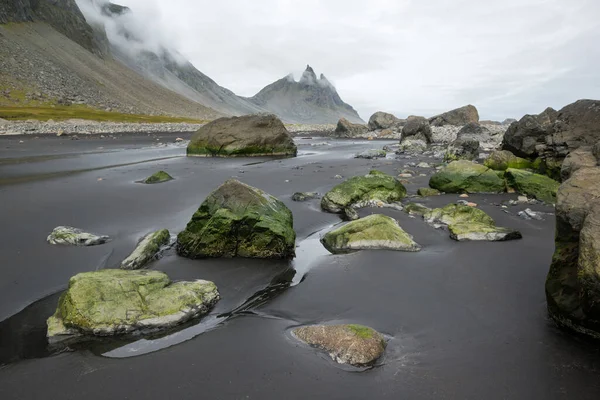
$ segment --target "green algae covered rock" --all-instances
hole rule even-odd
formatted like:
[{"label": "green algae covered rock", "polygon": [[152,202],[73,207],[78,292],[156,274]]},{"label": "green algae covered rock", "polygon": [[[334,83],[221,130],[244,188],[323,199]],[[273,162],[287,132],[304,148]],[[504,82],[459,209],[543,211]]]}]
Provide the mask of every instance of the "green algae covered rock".
[{"label": "green algae covered rock", "polygon": [[471,193],[499,193],[505,191],[505,182],[496,172],[482,165],[472,162],[464,160],[459,160],[451,163],[431,177],[429,183],[430,187],[446,193],[458,193],[462,192]]},{"label": "green algae covered rock", "polygon": [[47,322],[48,330],[47,334],[51,341],[58,341],[80,335],[110,336],[138,331],[163,329],[174,326],[206,313],[219,299],[219,294],[214,283],[202,280],[172,283],[166,274],[156,271],[129,271],[108,269],[94,272],[81,273],[71,278],[67,289],[60,298],[56,312]]},{"label": "green algae covered rock", "polygon": [[316,192],[297,192],[292,195],[292,200],[296,202],[302,202],[314,199],[317,199],[321,196]]},{"label": "green algae covered rock", "polygon": [[366,175],[353,177],[336,186],[325,195],[320,203],[323,210],[334,213],[339,213],[345,208],[353,206],[358,207],[364,206],[378,202],[387,203],[397,202],[406,196],[406,188],[394,177],[375,170]]},{"label": "green algae covered rock", "polygon": [[422,197],[437,196],[438,196],[442,193],[439,190],[431,188],[419,188],[417,192],[418,195]]},{"label": "green algae covered rock", "polygon": [[533,168],[533,163],[526,159],[516,156],[509,151],[505,150],[491,152],[489,157],[485,160],[484,165],[487,167],[497,171],[504,171],[510,168],[513,169],[526,169]]},{"label": "green algae covered rock", "polygon": [[142,183],[149,184],[153,184],[166,182],[174,179],[174,178],[164,171],[159,171],[142,181]]},{"label": "green algae covered rock", "polygon": [[47,238],[48,243],[55,245],[91,246],[104,244],[110,240],[109,236],[103,235],[98,235],[86,232],[80,229],[66,226],[60,226],[55,228]]},{"label": "green algae covered rock", "polygon": [[213,121],[203,126],[193,135],[187,148],[187,156],[215,157],[239,157],[262,156],[297,156],[297,148],[290,134],[277,116],[270,114],[255,114],[237,117],[221,118]]},{"label": "green algae covered rock", "polygon": [[321,241],[328,251],[335,254],[340,253],[346,253],[351,251],[371,249],[379,249],[405,251],[419,251],[420,247],[398,224],[393,218],[384,215],[374,214],[349,223],[339,228],[329,232],[322,237]]},{"label": "green algae covered rock", "polygon": [[410,215],[417,215],[422,216],[424,215],[431,210],[431,209],[419,203],[409,202],[411,203],[409,203],[405,205],[403,210]]},{"label": "green algae covered rock", "polygon": [[452,239],[459,241],[502,241],[522,238],[520,232],[509,229],[496,226],[494,220],[487,214],[483,211],[474,207],[456,204],[450,204],[442,208],[434,209],[424,214],[424,219],[433,226],[440,227],[447,224]]},{"label": "green algae covered rock", "polygon": [[170,234],[168,230],[164,229],[159,231],[153,232],[145,236],[139,243],[135,249],[121,264],[121,268],[130,270],[142,268],[149,262],[156,257],[162,247],[168,244],[170,240]]},{"label": "green algae covered rock", "polygon": [[231,178],[209,195],[194,215],[184,231],[178,235],[177,251],[180,255],[190,258],[223,257],[271,258],[289,259],[295,257],[295,233],[293,229],[293,217],[291,211],[278,199],[258,189]]},{"label": "green algae covered rock", "polygon": [[353,324],[345,325],[318,325],[301,327],[293,330],[294,336],[300,340],[310,345],[326,351],[335,362],[342,364],[347,364],[355,366],[367,366],[371,365],[379,358],[383,355],[386,345],[383,335],[371,328],[366,326]]},{"label": "green algae covered rock", "polygon": [[508,169],[505,175],[508,185],[520,193],[528,195],[549,203],[556,203],[556,196],[560,183],[546,176],[537,174],[527,171],[515,169]]}]

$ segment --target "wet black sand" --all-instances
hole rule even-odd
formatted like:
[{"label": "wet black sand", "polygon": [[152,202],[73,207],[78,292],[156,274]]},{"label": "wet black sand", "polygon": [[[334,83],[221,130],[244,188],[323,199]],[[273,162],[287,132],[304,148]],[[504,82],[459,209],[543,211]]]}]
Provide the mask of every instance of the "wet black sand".
[{"label": "wet black sand", "polygon": [[[457,243],[418,220],[394,210],[361,210],[362,215],[378,211],[396,217],[424,248],[420,253],[364,252],[341,256],[327,255],[317,242],[319,231],[339,222],[339,217],[319,211],[318,202],[294,203],[289,199],[295,191],[325,191],[340,182],[333,177],[367,173],[372,166],[391,174],[416,159],[356,160],[352,154],[371,147],[380,147],[390,142],[330,141],[330,146],[310,147],[324,139],[300,140],[300,157],[282,160],[256,159],[204,159],[183,157],[184,147],[172,144],[176,135],[120,136],[116,139],[87,137],[77,141],[54,137],[0,138],[0,224],[0,353],[0,399],[206,398],[211,399],[303,399],[307,398],[340,399],[388,398],[393,399],[597,399],[600,395],[600,346],[558,330],[548,319],[545,311],[544,282],[553,250],[554,219],[550,215],[543,221],[524,221],[515,215],[525,206],[509,207],[509,215],[493,204],[516,196],[477,195],[470,198],[496,219],[498,225],[519,228],[525,239],[502,243]],[[201,278],[215,281],[223,297],[211,315],[178,331],[144,339],[93,343],[62,354],[49,354],[44,342],[44,321],[54,310],[58,294],[73,274],[118,265],[145,232],[165,227],[177,234],[208,193],[232,175],[282,199],[294,213],[299,249],[295,262],[248,260],[185,260],[170,252],[150,267],[167,272],[174,280]],[[289,329],[297,325],[327,322],[354,322],[369,325],[390,337],[386,355],[374,369],[359,373],[341,369],[324,355],[297,343],[289,336]],[[112,243],[90,248],[53,247],[44,238],[56,225],[72,225],[113,237]],[[141,185],[134,182],[162,168],[177,178],[161,185]],[[449,195],[424,200],[431,207],[456,201],[459,196]],[[428,177],[415,177],[407,186],[411,194],[427,183]],[[532,206],[536,210],[553,212],[548,206]],[[408,168],[430,175],[432,169]]]}]

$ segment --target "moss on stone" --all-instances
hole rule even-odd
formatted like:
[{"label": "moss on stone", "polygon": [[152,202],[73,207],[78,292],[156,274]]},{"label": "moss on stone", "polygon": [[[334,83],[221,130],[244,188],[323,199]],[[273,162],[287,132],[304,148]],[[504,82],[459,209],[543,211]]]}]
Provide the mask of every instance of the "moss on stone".
[{"label": "moss on stone", "polygon": [[410,215],[419,215],[421,216],[430,211],[430,208],[418,203],[411,202],[404,205],[404,206],[403,210]]},{"label": "moss on stone", "polygon": [[232,146],[222,147],[212,146],[211,143],[198,141],[188,145],[187,150],[187,156],[214,157],[242,157],[275,156],[297,156],[297,149],[295,148],[279,146],[258,146],[254,145],[237,147]]},{"label": "moss on stone", "polygon": [[162,183],[168,181],[175,179],[174,178],[164,171],[159,171],[142,181],[143,183],[147,184],[151,184]]},{"label": "moss on stone", "polygon": [[508,169],[505,176],[509,186],[521,193],[552,204],[556,203],[556,196],[560,183],[546,176],[526,171],[515,169]]},{"label": "moss on stone", "polygon": [[221,257],[279,258],[293,258],[295,254],[295,233],[293,229],[293,217],[291,211],[278,199],[258,189],[244,184],[234,179],[230,179],[207,197],[186,227],[178,236],[178,253],[188,258]]},{"label": "moss on stone", "polygon": [[441,193],[439,190],[431,188],[419,188],[417,192],[418,195],[422,197],[437,196],[441,194]]},{"label": "moss on stone", "polygon": [[499,193],[505,191],[505,182],[498,176],[496,172],[482,165],[472,162],[464,160],[460,160],[451,163],[443,169],[432,176],[429,183],[430,187],[446,193],[458,193],[462,192],[471,193]]},{"label": "moss on stone", "polygon": [[526,169],[533,168],[532,162],[526,159],[515,156],[512,152],[505,150],[500,151],[496,151],[490,154],[490,156],[485,160],[484,165],[489,168],[499,171],[504,171],[510,168],[515,169]]},{"label": "moss on stone", "polygon": [[328,251],[335,254],[340,253],[345,253],[358,250],[375,249],[382,249],[404,251],[419,251],[420,247],[398,224],[393,218],[384,215],[374,214],[358,220],[348,223],[337,229],[330,231],[322,237],[321,241]]},{"label": "moss on stone", "polygon": [[377,332],[373,329],[369,327],[363,325],[353,324],[349,324],[345,327],[354,333],[358,336],[364,339],[368,339],[373,337],[373,336],[377,334]]},{"label": "moss on stone", "polygon": [[131,255],[126,258],[121,264],[121,269],[138,269],[143,267],[154,258],[160,251],[161,247],[167,245],[170,240],[170,234],[168,230],[164,229],[146,235],[138,245]]},{"label": "moss on stone", "polygon": [[399,201],[406,196],[406,188],[395,178],[379,171],[374,170],[365,176],[359,176],[351,178],[331,189],[323,198],[321,202],[322,208],[326,211],[337,213],[341,212],[343,209],[357,204],[378,201],[385,203],[391,203]]}]

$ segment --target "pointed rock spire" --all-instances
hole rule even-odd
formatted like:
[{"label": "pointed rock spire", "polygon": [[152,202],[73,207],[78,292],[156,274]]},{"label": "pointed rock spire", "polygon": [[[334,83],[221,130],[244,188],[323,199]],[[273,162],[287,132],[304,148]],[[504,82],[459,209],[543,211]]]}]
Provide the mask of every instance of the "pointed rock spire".
[{"label": "pointed rock spire", "polygon": [[304,71],[300,80],[299,83],[303,84],[312,85],[316,83],[317,79],[316,75],[314,71],[310,65],[307,65],[307,67],[305,71]]}]

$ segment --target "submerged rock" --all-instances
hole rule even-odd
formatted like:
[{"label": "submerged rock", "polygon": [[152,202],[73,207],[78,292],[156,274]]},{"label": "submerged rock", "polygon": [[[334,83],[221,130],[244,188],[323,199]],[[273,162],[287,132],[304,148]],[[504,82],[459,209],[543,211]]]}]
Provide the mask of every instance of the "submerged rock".
[{"label": "submerged rock", "polygon": [[153,184],[166,182],[174,179],[174,178],[164,171],[159,171],[142,181],[142,183],[149,184]]},{"label": "submerged rock", "polygon": [[404,251],[408,251],[412,252],[420,250],[420,246],[398,225],[397,221],[390,217],[378,214],[374,214],[349,223],[324,235],[321,239],[322,244],[332,253],[336,254],[359,250],[378,249]]},{"label": "submerged rock", "polygon": [[494,220],[482,210],[469,206],[457,204],[450,204],[444,207],[432,210],[424,214],[424,219],[430,224],[437,227],[447,225],[452,239],[459,241],[503,241],[523,238],[521,233],[507,228],[497,227]]},{"label": "submerged rock", "polygon": [[496,172],[482,165],[463,160],[453,162],[432,176],[429,183],[432,188],[448,193],[457,193],[461,192],[474,193],[499,193],[505,191],[505,182]]},{"label": "submerged rock", "polygon": [[386,344],[383,336],[372,328],[360,325],[348,324],[350,325],[320,325],[301,327],[293,330],[293,334],[300,340],[310,345],[321,349],[327,352],[335,362],[342,364],[349,364],[355,366],[367,366],[373,364],[376,360],[382,356],[385,350]]},{"label": "submerged rock", "polygon": [[109,236],[101,235],[96,235],[91,233],[85,232],[80,229],[64,226],[60,226],[55,228],[47,238],[47,240],[50,244],[59,245],[91,246],[104,244],[110,240]]},{"label": "submerged rock", "polygon": [[508,169],[505,175],[508,185],[520,193],[534,197],[539,200],[552,204],[556,203],[556,195],[560,184],[547,176],[537,174],[527,171],[515,169]]},{"label": "submerged rock", "polygon": [[166,274],[156,271],[127,271],[110,269],[78,274],[70,279],[69,287],[60,298],[56,312],[47,322],[48,328],[47,335],[52,343],[81,335],[110,336],[140,331],[165,329],[177,325],[204,314],[219,300],[219,294],[214,283],[202,280],[172,283]]},{"label": "submerged rock", "polygon": [[301,202],[320,198],[320,197],[319,193],[315,192],[297,192],[292,195],[292,200],[296,202]]},{"label": "submerged rock", "polygon": [[375,170],[364,176],[357,176],[349,179],[330,190],[323,198],[321,202],[321,206],[323,210],[334,213],[339,213],[345,208],[353,206],[361,207],[376,202],[391,203],[399,201],[406,196],[406,188],[394,177]]},{"label": "submerged rock", "polygon": [[437,196],[441,195],[441,193],[439,190],[431,188],[419,188],[417,192],[418,195],[422,197]]},{"label": "submerged rock", "polygon": [[159,231],[153,232],[145,236],[139,243],[134,250],[121,264],[121,269],[133,270],[134,269],[140,269],[157,256],[162,246],[169,244],[170,238],[170,234],[167,228]]},{"label": "submerged rock", "polygon": [[386,150],[371,149],[362,152],[356,155],[355,158],[370,159],[385,158],[386,156]]},{"label": "submerged rock", "polygon": [[184,231],[179,234],[177,250],[180,255],[191,258],[220,257],[279,258],[287,259],[295,256],[295,233],[293,229],[293,217],[291,211],[278,199],[258,189],[231,178],[209,195],[194,215]]},{"label": "submerged rock", "polygon": [[600,167],[579,169],[572,177],[561,185],[558,191],[556,207],[556,227],[555,250],[546,283],[546,293],[548,308],[551,317],[560,325],[590,336],[600,339],[600,201]]},{"label": "submerged rock", "polygon": [[532,164],[529,160],[516,156],[509,151],[505,150],[495,151],[485,160],[484,165],[487,167],[497,171],[504,171],[510,168],[515,169],[525,169],[532,168]]},{"label": "submerged rock", "polygon": [[477,124],[479,121],[479,115],[477,110],[475,106],[471,105],[467,105],[460,108],[449,111],[429,119],[429,123],[433,126],[437,126],[452,125],[460,126],[465,125],[472,122]]},{"label": "submerged rock", "polygon": [[255,114],[238,117],[220,118],[205,125],[193,135],[187,149],[187,155],[192,156],[216,157],[283,156],[296,156],[297,148],[291,136],[279,118],[271,114]]},{"label": "submerged rock", "polygon": [[422,216],[424,215],[431,210],[431,209],[419,203],[410,202],[404,206],[404,211],[410,215],[417,215]]}]

